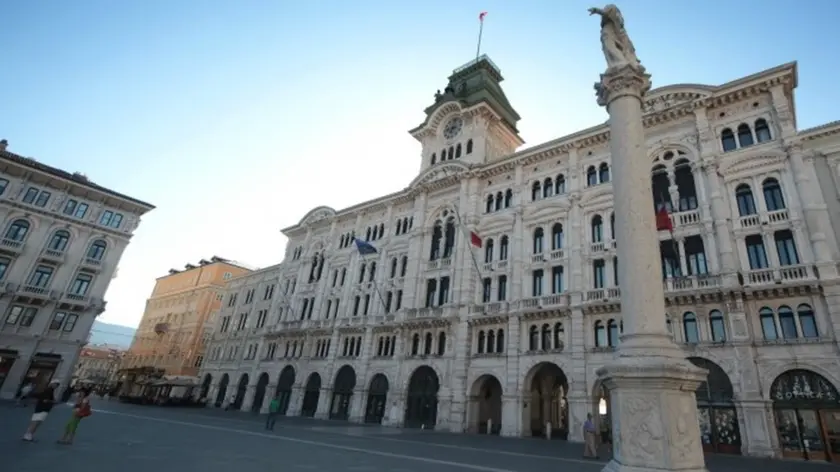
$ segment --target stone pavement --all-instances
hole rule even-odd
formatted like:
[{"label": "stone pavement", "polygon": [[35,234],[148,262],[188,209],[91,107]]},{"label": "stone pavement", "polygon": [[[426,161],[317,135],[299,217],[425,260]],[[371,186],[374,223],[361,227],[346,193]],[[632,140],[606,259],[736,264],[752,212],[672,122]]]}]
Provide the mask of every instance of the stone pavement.
[{"label": "stone pavement", "polygon": [[[482,472],[543,472],[548,469],[593,472],[600,471],[606,462],[580,459],[582,445],[533,439],[515,439],[358,425],[301,418],[279,418],[275,432],[264,431],[261,417],[247,413],[134,406],[94,400],[95,414],[81,423],[76,443],[72,447],[54,444],[70,412],[67,406],[57,406],[38,435],[40,441],[29,444],[19,440],[32,409],[17,408],[8,403],[0,404],[0,471],[20,472],[59,470],[69,472],[119,470],[123,472],[160,472],[197,470],[203,472],[248,472],[274,469],[306,471],[377,472],[462,472],[466,470]],[[707,457],[710,472],[723,472],[760,469],[764,472],[801,472],[839,470],[835,465],[812,462],[762,460],[718,455]]]}]

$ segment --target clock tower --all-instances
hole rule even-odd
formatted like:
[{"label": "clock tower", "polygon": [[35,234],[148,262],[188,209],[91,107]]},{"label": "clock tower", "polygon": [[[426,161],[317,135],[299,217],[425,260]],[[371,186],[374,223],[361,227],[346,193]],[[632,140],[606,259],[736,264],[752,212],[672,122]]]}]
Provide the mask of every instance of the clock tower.
[{"label": "clock tower", "polygon": [[479,165],[493,162],[511,154],[524,143],[516,127],[520,118],[507,99],[500,85],[503,79],[499,69],[485,54],[453,71],[443,92],[439,90],[435,95],[435,103],[425,109],[426,118],[423,124],[408,132],[422,144],[422,157],[421,172],[448,161],[457,160],[469,165]]}]

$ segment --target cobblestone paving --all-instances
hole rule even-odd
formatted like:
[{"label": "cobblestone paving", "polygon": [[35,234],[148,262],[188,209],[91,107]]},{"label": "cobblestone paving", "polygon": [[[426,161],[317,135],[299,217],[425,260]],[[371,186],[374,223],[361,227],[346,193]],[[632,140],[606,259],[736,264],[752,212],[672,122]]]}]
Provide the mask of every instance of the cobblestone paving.
[{"label": "cobblestone paving", "polygon": [[[262,472],[273,468],[285,471],[404,472],[451,472],[468,470],[482,472],[542,472],[555,469],[586,472],[600,471],[607,462],[580,459],[581,445],[532,439],[513,439],[367,426],[299,418],[280,418],[274,432],[265,431],[261,417],[247,413],[146,407],[99,401],[94,404],[95,414],[81,423],[76,443],[72,447],[54,444],[70,414],[67,406],[56,407],[38,435],[38,443],[23,443],[20,438],[32,409],[16,408],[9,404],[0,404],[0,470],[14,472],[42,472],[50,470],[69,472],[116,470],[123,472],[188,472],[192,470],[204,472]],[[792,461],[772,461],[723,456],[711,456],[707,458],[710,472],[723,472],[760,469],[764,472],[804,472],[840,469],[833,465]]]}]

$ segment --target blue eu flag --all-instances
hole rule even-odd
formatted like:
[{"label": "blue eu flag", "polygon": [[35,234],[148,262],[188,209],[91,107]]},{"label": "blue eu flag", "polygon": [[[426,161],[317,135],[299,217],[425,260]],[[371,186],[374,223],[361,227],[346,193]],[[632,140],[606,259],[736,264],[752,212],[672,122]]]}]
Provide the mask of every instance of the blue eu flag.
[{"label": "blue eu flag", "polygon": [[367,242],[358,239],[354,239],[355,244],[360,254],[363,255],[377,254],[378,252],[376,248]]}]

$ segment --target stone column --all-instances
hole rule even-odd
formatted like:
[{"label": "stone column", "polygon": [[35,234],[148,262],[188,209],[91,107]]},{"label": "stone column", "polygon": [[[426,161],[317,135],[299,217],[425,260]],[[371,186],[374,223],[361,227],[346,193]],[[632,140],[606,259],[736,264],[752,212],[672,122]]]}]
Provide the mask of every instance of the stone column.
[{"label": "stone column", "polygon": [[698,424],[695,391],[708,373],[686,360],[666,330],[663,285],[648,282],[662,279],[654,213],[650,203],[652,183],[648,162],[642,113],[643,96],[650,88],[650,76],[632,54],[623,62],[615,60],[615,42],[623,42],[626,48],[632,48],[624,30],[616,27],[617,8],[610,6],[593,12],[602,14],[602,39],[610,64],[596,87],[599,105],[608,107],[609,118],[617,240],[619,255],[619,284],[622,289],[621,307],[624,330],[615,358],[596,372],[611,394],[613,438],[613,459],[603,470],[632,472],[673,470],[688,471],[706,471]]}]

